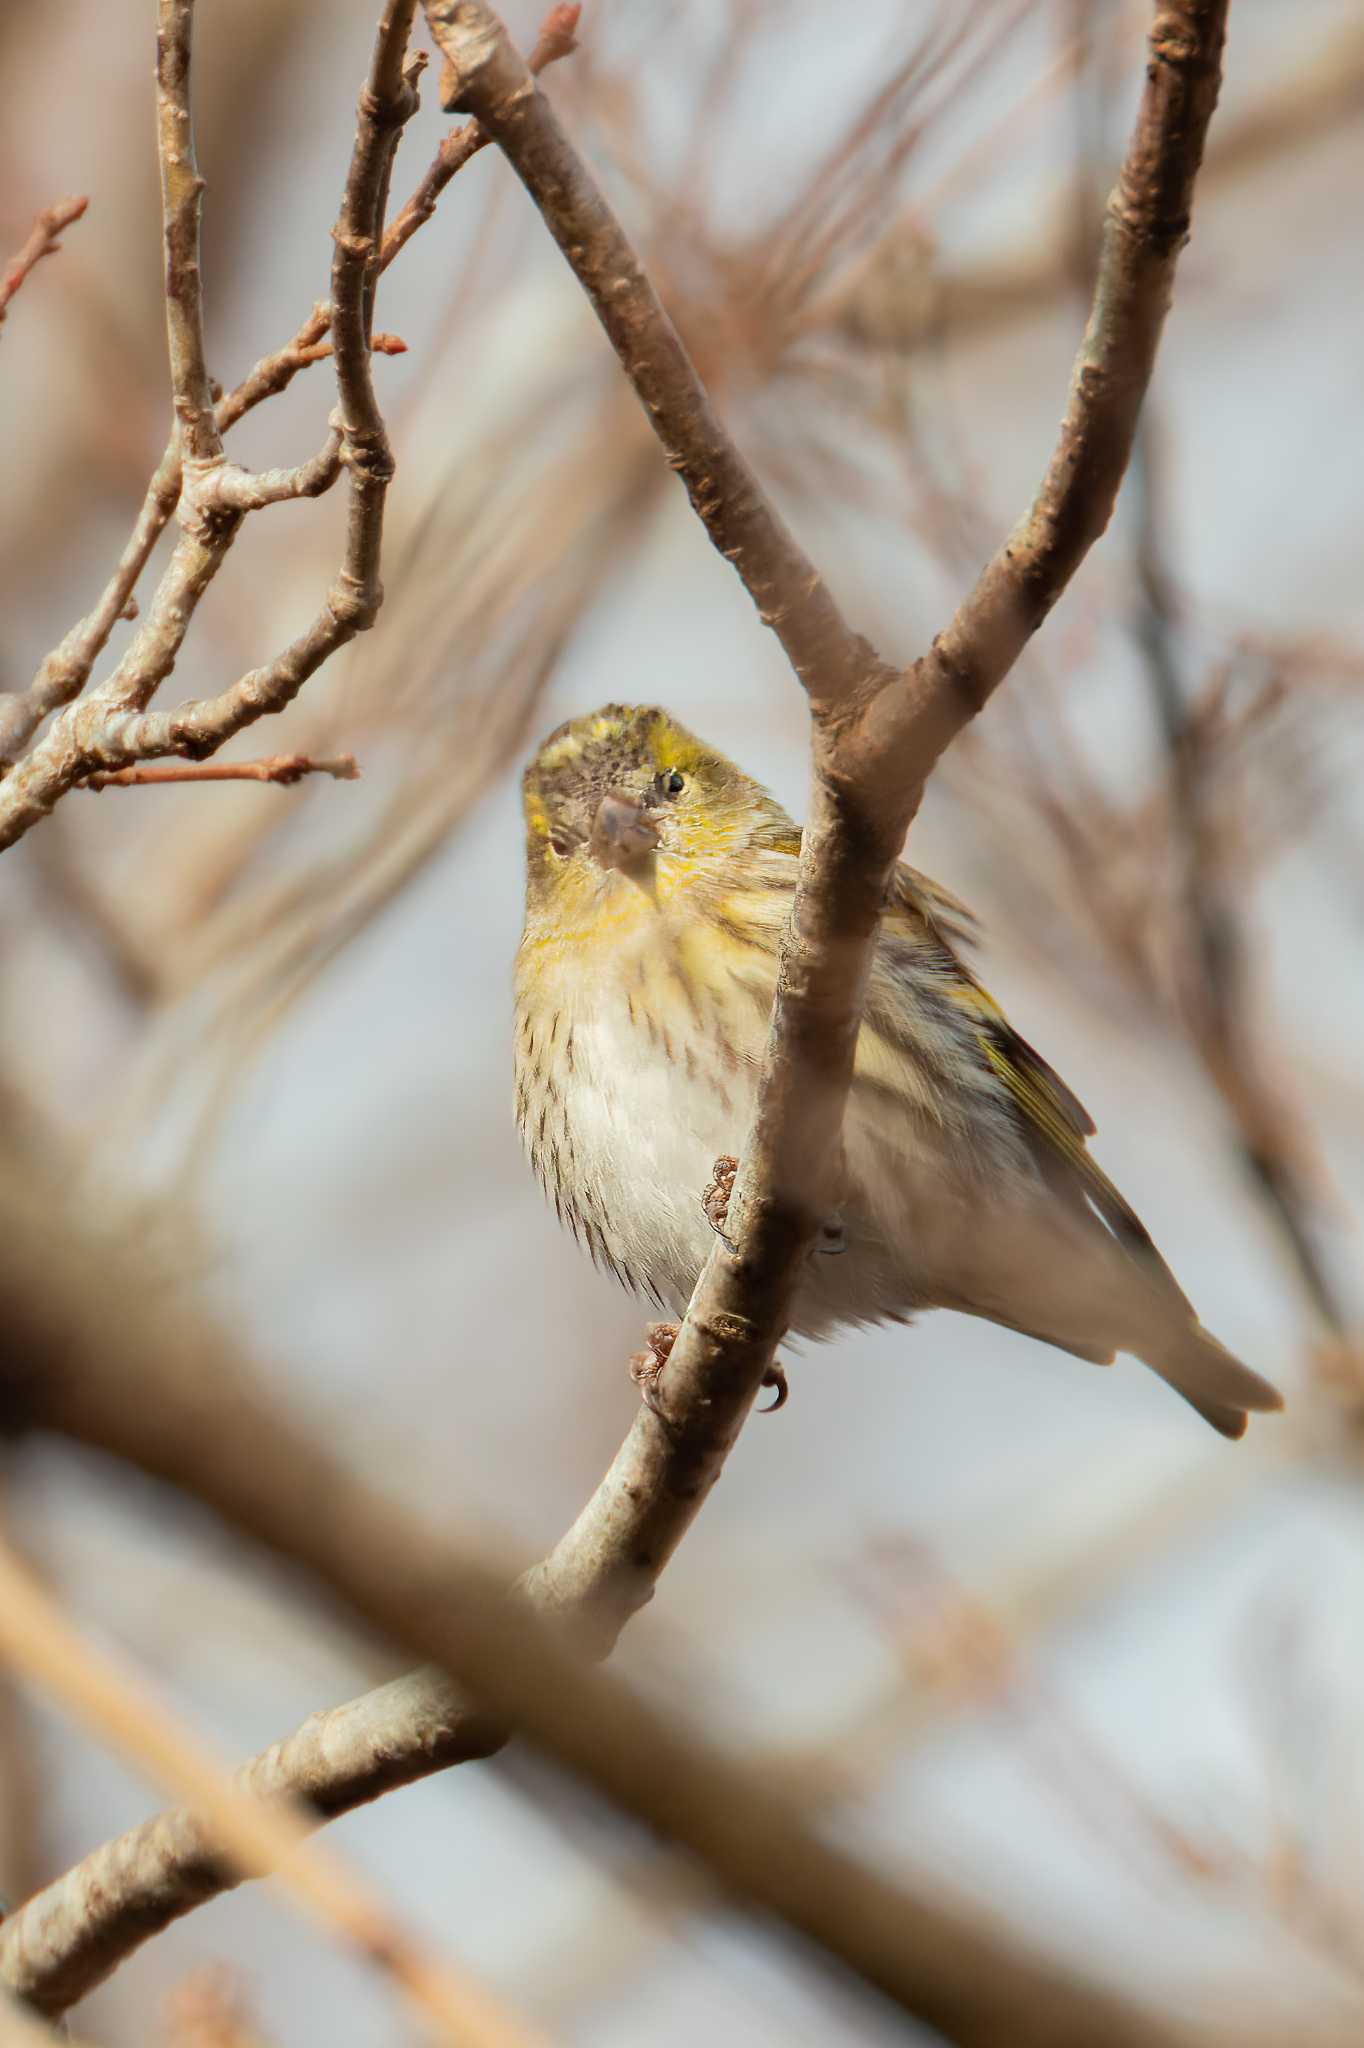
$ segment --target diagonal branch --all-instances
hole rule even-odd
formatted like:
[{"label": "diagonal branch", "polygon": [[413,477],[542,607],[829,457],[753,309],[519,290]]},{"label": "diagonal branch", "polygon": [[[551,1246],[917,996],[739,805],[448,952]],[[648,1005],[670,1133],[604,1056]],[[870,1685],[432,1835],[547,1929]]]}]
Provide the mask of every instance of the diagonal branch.
[{"label": "diagonal branch", "polygon": [[10,302],[41,258],[57,253],[62,233],[84,215],[89,203],[87,196],[73,196],[57,202],[40,212],[26,241],[0,272],[0,326],[4,322]]},{"label": "diagonal branch", "polygon": [[[238,1788],[265,1796],[293,1793],[325,1819],[448,1764],[493,1752],[514,1725],[607,1797],[699,1856],[740,1900],[777,1918],[957,2042],[1022,2048],[1189,2048],[1188,2036],[1030,1952],[925,1882],[896,1882],[815,1832],[788,1799],[722,1750],[583,1661],[557,1629],[534,1624],[530,1607],[507,1599],[508,1573],[455,1546],[352,1475],[327,1450],[323,1433],[293,1424],[268,1379],[258,1381],[224,1332],[151,1281],[132,1245],[98,1236],[27,1168],[0,1175],[0,1398],[6,1425],[52,1428],[179,1486],[334,1589],[358,1615],[410,1651],[471,1682],[468,1694],[425,1669],[311,1721],[239,1773]],[[0,1981],[48,2014],[64,2011],[150,1935],[232,1883],[186,1812],[164,1815],[100,1850],[0,1925]],[[558,1548],[552,1591],[538,1573],[528,1579],[531,1607],[570,1619],[590,1604],[599,1573],[612,1576],[611,1550],[590,1510]],[[605,1494],[596,1505],[624,1543],[627,1506]],[[641,1572],[646,1572],[648,1512],[640,1500]],[[683,1460],[667,1477],[684,1484]]]},{"label": "diagonal branch", "polygon": [[717,1237],[669,1363],[666,1384],[678,1442],[665,1450],[661,1423],[642,1412],[614,1472],[617,1512],[598,1524],[623,1612],[639,1579],[619,1532],[632,1529],[633,1460],[667,1470],[679,1454],[688,1472],[681,1500],[659,1484],[652,1495],[647,1551],[669,1555],[719,1472],[785,1331],[798,1278],[821,1218],[837,1207],[841,1130],[869,967],[888,877],[933,765],[1006,674],[1110,519],[1188,230],[1195,177],[1218,91],[1228,0],[1167,0],[1154,13],[1146,78],[1132,137],[1108,211],[1090,318],[1077,360],[1060,440],[1036,499],[929,652],[903,676],[887,667],[848,625],[725,432],[608,204],[485,0],[424,0],[429,24],[448,64],[446,102],[470,111],[502,148],[579,280],[714,544],[739,572],[763,621],[775,630],[808,694],[812,720],[812,798],[757,1108],[729,1212],[733,1245]]},{"label": "diagonal branch", "polygon": [[448,2042],[466,2048],[537,2048],[543,2038],[475,1982],[454,1972],[392,1914],[379,1895],[310,1840],[309,1818],[291,1801],[246,1796],[133,1673],[86,1643],[14,1553],[0,1539],[0,1644],[7,1664],[41,1686],[70,1713],[158,1781],[188,1801],[213,1841],[215,1853],[245,1876],[276,1874],[287,1894],[324,1929],[385,1973]]}]

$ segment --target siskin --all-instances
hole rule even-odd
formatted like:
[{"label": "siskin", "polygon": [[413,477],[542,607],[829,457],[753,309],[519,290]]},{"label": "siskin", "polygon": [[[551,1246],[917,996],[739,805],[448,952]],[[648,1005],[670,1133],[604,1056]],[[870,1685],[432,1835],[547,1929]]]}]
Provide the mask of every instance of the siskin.
[{"label": "siskin", "polygon": [[[518,1123],[534,1167],[559,1215],[602,1267],[673,1313],[683,1312],[712,1240],[699,1193],[719,1156],[736,1152],[749,1126],[799,860],[800,830],[760,785],[657,708],[610,706],[557,728],[523,777],[528,863],[525,927],[516,963],[516,1096]],[[1225,1437],[1241,1436],[1248,1412],[1280,1409],[1282,1397],[1203,1329],[1142,1224],[1086,1150],[1093,1124],[1071,1091],[1012,1027],[954,950],[971,932],[969,912],[925,876],[898,865],[883,918],[845,1118],[842,1213],[823,1241],[841,1256],[813,1256],[796,1295],[792,1331],[808,1337],[943,1306],[984,1317],[1099,1364],[1129,1351],[1156,1371]]]}]

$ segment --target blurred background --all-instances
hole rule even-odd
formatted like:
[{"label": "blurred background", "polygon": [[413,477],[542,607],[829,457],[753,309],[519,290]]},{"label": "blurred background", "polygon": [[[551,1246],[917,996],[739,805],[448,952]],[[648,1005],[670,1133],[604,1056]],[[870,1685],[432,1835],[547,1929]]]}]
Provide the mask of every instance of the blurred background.
[{"label": "blurred background", "polygon": [[[1364,1092],[1357,1049],[1364,1022],[1364,592],[1358,474],[1364,415],[1364,24],[1352,0],[1235,0],[1222,104],[1137,457],[1112,529],[1008,685],[934,778],[912,855],[981,913],[985,980],[1095,1114],[1098,1151],[1222,1339],[1289,1392],[1289,1412],[1230,1449],[1131,1360],[1105,1374],[1003,1331],[946,1314],[796,1355],[788,1409],[753,1425],[618,1662],[788,1782],[861,1853],[966,1891],[1040,1946],[1189,2016],[1364,2011]],[[0,910],[0,1091],[11,1144],[37,1144],[93,1200],[169,1234],[293,1410],[405,1498],[538,1552],[570,1523],[626,1430],[637,1396],[625,1373],[644,1316],[562,1236],[520,1156],[510,1110],[509,979],[522,897],[519,765],[552,724],[609,698],[661,701],[803,810],[806,711],[778,650],[690,514],[572,281],[504,163],[485,151],[382,281],[377,318],[409,351],[376,367],[396,450],[381,623],[235,752],[354,751],[361,783],[74,793],[6,859]],[[1039,480],[1063,405],[1103,208],[1141,81],[1141,0],[588,1],[579,48],[545,83],[620,209],[735,433],[853,617],[895,659],[920,651]],[[17,689],[105,582],[167,434],[148,0],[0,11],[0,248],[61,192],[89,192],[90,212],[15,300],[0,343],[0,689]],[[517,1750],[386,1799],[333,1831],[413,1923],[564,2040],[589,2048],[905,2040],[906,2024],[714,1900],[693,1869]],[[4,1484],[10,1531],[93,1636],[127,1650],[229,1758],[383,1676],[369,1655],[196,1513],[88,1457],[50,1447],[14,1454]],[[322,297],[375,0],[201,0],[196,41],[210,364],[230,387]],[[194,1999],[240,2000],[252,2041],[367,2048],[410,2036],[387,1987],[255,1886],[153,1941],[80,2014],[104,2043],[191,2042]],[[0,1886],[17,1897],[162,1803],[158,1792],[19,1689],[0,1716]],[[339,551],[341,495],[252,520],[201,610],[171,690],[206,695],[269,656],[314,612]],[[333,391],[325,365],[244,420],[229,450],[250,465],[291,463],[320,443]],[[431,79],[397,162],[395,198],[415,185],[444,128]],[[518,0],[505,15],[528,47],[539,10]]]}]

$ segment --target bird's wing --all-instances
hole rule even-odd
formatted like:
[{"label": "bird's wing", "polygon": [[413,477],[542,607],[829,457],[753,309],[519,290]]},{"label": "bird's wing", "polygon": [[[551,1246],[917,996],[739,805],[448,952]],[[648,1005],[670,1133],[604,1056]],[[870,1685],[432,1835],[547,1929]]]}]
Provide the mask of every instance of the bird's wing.
[{"label": "bird's wing", "polygon": [[953,942],[975,942],[980,929],[974,914],[950,892],[902,862],[893,877],[892,911],[898,911],[916,945],[940,952],[940,969],[953,977],[953,1001],[971,1020],[980,1052],[1003,1087],[1050,1178],[1082,1197],[1129,1250],[1156,1254],[1144,1225],[1088,1151],[1086,1139],[1095,1133],[1095,1122],[1079,1099],[1037,1050],[1014,1029],[1000,1006],[961,959]]},{"label": "bird's wing", "polygon": [[974,947],[980,942],[980,925],[976,915],[960,898],[930,877],[900,861],[894,870],[891,887],[892,902],[914,919],[921,920],[947,943],[949,952],[955,945]]}]

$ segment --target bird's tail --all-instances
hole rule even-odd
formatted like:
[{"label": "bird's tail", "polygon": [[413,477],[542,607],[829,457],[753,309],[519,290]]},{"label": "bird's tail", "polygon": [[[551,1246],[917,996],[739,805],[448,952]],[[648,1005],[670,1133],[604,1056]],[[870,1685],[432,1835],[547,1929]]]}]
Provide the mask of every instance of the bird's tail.
[{"label": "bird's tail", "polygon": [[1248,1412],[1273,1412],[1283,1408],[1283,1398],[1276,1388],[1237,1359],[1197,1321],[1191,1319],[1157,1341],[1141,1347],[1138,1355],[1222,1435],[1232,1439],[1241,1437],[1247,1428]]}]

